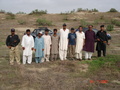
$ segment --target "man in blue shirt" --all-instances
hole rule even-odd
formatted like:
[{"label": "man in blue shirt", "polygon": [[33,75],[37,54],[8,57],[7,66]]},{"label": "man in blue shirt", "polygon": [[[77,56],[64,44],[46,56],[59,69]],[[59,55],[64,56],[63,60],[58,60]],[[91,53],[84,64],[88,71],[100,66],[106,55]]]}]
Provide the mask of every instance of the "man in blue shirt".
[{"label": "man in blue shirt", "polygon": [[76,40],[76,36],[74,28],[71,28],[71,34],[70,32],[68,36],[69,42],[69,53],[70,59],[74,60],[75,54],[75,50]]}]

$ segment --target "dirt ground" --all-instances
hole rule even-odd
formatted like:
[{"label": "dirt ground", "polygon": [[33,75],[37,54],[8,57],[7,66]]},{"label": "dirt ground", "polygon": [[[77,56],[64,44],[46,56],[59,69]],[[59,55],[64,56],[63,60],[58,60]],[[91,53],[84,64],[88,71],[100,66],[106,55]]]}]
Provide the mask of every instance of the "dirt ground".
[{"label": "dirt ground", "polygon": [[[53,14],[39,15],[41,16],[22,14],[17,14],[15,19],[11,20],[6,19],[6,14],[0,14],[0,90],[119,90],[120,86],[120,81],[119,76],[120,78],[120,72],[117,71],[115,72],[109,68],[108,69],[104,68],[101,69],[97,72],[91,75],[87,74],[89,67],[89,65],[85,63],[81,63],[80,61],[73,61],[69,60],[65,61],[61,61],[47,62],[39,64],[35,64],[33,56],[33,63],[30,65],[19,65],[15,64],[14,66],[10,66],[9,63],[9,50],[6,46],[5,43],[6,37],[10,34],[10,30],[11,28],[15,28],[16,29],[16,33],[20,36],[20,40],[28,27],[32,31],[40,26],[36,25],[36,20],[39,18],[45,18],[53,22],[53,26],[46,26],[51,29],[57,28],[58,30],[63,27],[62,26],[63,23],[66,23],[69,29],[72,27],[77,28],[80,24],[81,26],[80,20],[83,19],[91,23],[102,16],[104,16],[104,20],[102,21],[113,19],[115,19],[120,20],[120,13],[89,13],[85,12],[83,13],[79,13],[64,15],[57,14]],[[109,31],[107,32],[111,34],[113,40],[110,40],[110,44],[107,48],[107,55],[120,55],[120,27],[116,26],[114,26],[114,30],[113,31]],[[100,83],[95,84],[91,84],[89,81],[93,79],[96,80],[102,79],[100,80],[107,79],[111,79],[111,83],[103,84],[98,84]],[[94,25],[94,29],[95,28],[99,30],[99,26],[102,24],[108,25],[110,23],[101,22],[99,23]],[[22,20],[26,21],[26,24],[22,25],[18,24],[18,20]],[[96,51],[93,56],[95,60],[97,60],[96,55]],[[20,46],[21,57],[22,59],[22,52],[21,45],[18,46]],[[66,16],[68,20],[63,20]],[[114,74],[115,77],[111,77],[113,76],[110,74]],[[106,72],[108,73],[106,74],[102,74]],[[120,63],[118,63],[119,67]],[[106,58],[109,59],[109,57]]]}]

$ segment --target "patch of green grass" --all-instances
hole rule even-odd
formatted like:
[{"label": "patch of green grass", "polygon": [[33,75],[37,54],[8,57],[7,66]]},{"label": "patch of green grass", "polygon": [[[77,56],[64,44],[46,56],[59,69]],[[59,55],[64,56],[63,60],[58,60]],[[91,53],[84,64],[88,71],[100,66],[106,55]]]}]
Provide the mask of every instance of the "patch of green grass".
[{"label": "patch of green grass", "polygon": [[21,26],[22,25],[26,24],[26,21],[22,20],[18,20],[18,22]]},{"label": "patch of green grass", "polygon": [[2,45],[6,45],[5,44],[4,42],[0,42],[0,46]]},{"label": "patch of green grass", "polygon": [[99,69],[101,69],[103,67],[109,69],[111,68],[116,70],[120,70],[116,65],[119,60],[120,63],[119,57],[120,59],[120,56],[115,55],[117,56],[113,55],[109,55],[111,56],[97,58],[96,59],[91,61],[87,60],[86,60],[80,63],[87,64],[89,65],[88,70],[87,74],[88,73],[93,73],[97,71],[99,71]]}]

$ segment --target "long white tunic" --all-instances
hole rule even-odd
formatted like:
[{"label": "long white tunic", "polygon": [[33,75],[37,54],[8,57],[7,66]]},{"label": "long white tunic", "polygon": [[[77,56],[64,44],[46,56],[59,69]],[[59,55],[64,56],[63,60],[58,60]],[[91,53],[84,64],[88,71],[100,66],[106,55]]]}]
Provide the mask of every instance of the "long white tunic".
[{"label": "long white tunic", "polygon": [[47,55],[45,54],[50,55],[50,50],[51,40],[51,36],[49,35],[44,35],[42,36],[44,39],[44,55]]},{"label": "long white tunic", "polygon": [[68,39],[69,29],[67,29],[64,31],[63,29],[59,29],[61,30],[58,32],[60,32],[60,36],[59,47],[60,50],[67,50],[68,48]]},{"label": "long white tunic", "polygon": [[81,32],[81,34],[78,30],[76,33],[77,38],[76,39],[76,47],[75,51],[76,53],[80,53],[82,51],[84,42],[85,36],[84,32]]},{"label": "long white tunic", "polygon": [[24,35],[22,39],[22,44],[21,42],[22,47],[25,47],[25,50],[23,50],[23,55],[27,56],[32,55],[32,50],[30,49],[34,48],[34,41],[33,36],[29,35],[31,36],[25,35]]}]

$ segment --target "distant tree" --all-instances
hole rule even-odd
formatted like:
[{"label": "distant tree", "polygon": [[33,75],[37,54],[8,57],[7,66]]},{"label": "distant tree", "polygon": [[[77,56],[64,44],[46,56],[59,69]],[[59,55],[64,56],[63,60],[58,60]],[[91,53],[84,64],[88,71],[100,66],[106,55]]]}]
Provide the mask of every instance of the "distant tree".
[{"label": "distant tree", "polygon": [[5,13],[5,10],[0,10],[0,13]]},{"label": "distant tree", "polygon": [[119,12],[114,8],[112,8],[108,11],[111,12]]},{"label": "distant tree", "polygon": [[32,11],[29,15],[34,15],[32,14],[38,15],[47,14],[47,10],[40,10],[36,9]]},{"label": "distant tree", "polygon": [[15,13],[18,14],[27,14],[24,12],[18,11],[20,12]]}]

